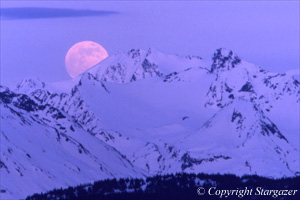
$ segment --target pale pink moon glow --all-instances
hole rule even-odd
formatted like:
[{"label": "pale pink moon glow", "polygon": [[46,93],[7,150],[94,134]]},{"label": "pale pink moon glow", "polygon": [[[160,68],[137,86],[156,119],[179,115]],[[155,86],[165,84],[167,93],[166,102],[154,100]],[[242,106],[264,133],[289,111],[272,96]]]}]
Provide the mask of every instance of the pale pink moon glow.
[{"label": "pale pink moon glow", "polygon": [[107,57],[108,57],[108,53],[107,52],[100,44],[90,41],[83,41],[78,43],[77,43],[70,48],[66,55],[65,60],[65,66],[69,75],[73,78],[81,74],[88,69],[100,62]]}]

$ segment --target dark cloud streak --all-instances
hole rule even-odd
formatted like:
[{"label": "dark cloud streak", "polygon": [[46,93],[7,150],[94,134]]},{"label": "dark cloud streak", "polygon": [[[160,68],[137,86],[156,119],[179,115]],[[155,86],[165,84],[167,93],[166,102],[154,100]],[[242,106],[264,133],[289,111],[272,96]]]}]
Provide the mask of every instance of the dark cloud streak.
[{"label": "dark cloud streak", "polygon": [[79,17],[96,16],[103,17],[101,16],[106,16],[114,14],[118,14],[119,13],[114,11],[92,10],[77,10],[73,9],[55,8],[32,7],[16,7],[14,8],[1,8],[1,20],[21,20],[36,19],[57,18],[64,18]]}]

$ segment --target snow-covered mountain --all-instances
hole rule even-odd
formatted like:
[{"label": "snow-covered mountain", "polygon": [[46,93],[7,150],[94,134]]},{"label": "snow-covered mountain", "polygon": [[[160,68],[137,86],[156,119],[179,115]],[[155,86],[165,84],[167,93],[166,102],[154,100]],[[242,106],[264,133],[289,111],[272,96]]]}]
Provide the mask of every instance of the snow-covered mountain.
[{"label": "snow-covered mountain", "polygon": [[115,177],[130,177],[143,176],[143,171],[133,167],[131,162],[121,152],[85,131],[77,121],[65,112],[47,104],[42,105],[35,102],[26,95],[14,93],[7,88],[1,87],[1,174],[1,199],[9,199],[18,197],[24,197],[34,192],[48,190],[52,188],[79,184],[83,182],[89,182],[101,179]]},{"label": "snow-covered mountain", "polygon": [[201,57],[169,55],[150,49],[146,51],[133,49],[127,52],[119,52],[112,55],[86,72],[72,80],[55,83],[46,83],[36,78],[25,79],[12,89],[1,87],[0,99],[1,113],[1,197],[24,197],[30,193],[112,177],[140,177],[158,174],[181,172],[230,173],[238,175],[251,174],[272,177],[294,176],[300,174],[299,157],[299,122],[300,88],[299,71],[290,71],[284,74],[268,72],[257,66],[247,62],[229,50],[223,49],[216,50],[211,61],[205,61]]},{"label": "snow-covered mountain", "polygon": [[145,51],[138,49],[133,49],[127,52],[117,53],[111,56],[104,61],[95,66],[92,70],[88,71],[95,76],[99,80],[107,82],[127,83],[151,77],[161,77],[168,74],[185,69],[188,67],[198,67],[202,65],[202,61],[201,57],[194,57],[190,56],[182,57],[174,55],[169,55],[163,54],[151,48]]},{"label": "snow-covered mountain", "polygon": [[299,71],[283,73],[285,74],[267,72],[259,67],[245,61],[241,60],[238,56],[234,55],[232,51],[228,51],[223,49],[218,49],[213,56],[213,63],[211,69],[211,73],[215,76],[214,80],[211,84],[207,95],[211,99],[206,103],[210,105],[214,104],[220,107],[222,107],[236,98],[244,98],[258,103],[269,111],[273,106],[272,104],[277,100],[288,96],[292,98],[297,102],[300,102],[299,79]]}]

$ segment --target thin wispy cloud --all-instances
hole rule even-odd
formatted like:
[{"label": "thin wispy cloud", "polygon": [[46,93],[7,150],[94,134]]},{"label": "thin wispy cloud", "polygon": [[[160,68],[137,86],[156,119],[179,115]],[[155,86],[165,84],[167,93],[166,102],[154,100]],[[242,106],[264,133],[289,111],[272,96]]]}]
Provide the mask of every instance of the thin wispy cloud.
[{"label": "thin wispy cloud", "polygon": [[32,7],[16,7],[14,8],[1,8],[1,19],[4,20],[18,20],[35,19],[56,18],[65,18],[78,17],[97,16],[101,17],[115,14],[119,13],[114,11],[92,10],[78,10],[74,9],[54,8]]}]

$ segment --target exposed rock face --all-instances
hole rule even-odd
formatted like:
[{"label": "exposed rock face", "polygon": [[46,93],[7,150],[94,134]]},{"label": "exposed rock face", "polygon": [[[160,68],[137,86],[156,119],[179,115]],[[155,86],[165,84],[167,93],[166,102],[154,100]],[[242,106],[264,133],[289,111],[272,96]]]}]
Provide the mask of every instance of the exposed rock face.
[{"label": "exposed rock face", "polygon": [[146,175],[164,174],[181,172],[232,173],[237,175],[252,174],[273,177],[294,176],[299,174],[299,115],[299,110],[294,108],[300,105],[299,73],[289,72],[283,74],[267,72],[259,67],[245,61],[229,50],[217,49],[209,66],[199,57],[191,56],[180,56],[164,54],[151,49],[145,51],[136,49],[123,53],[116,53],[75,79],[59,83],[45,83],[35,78],[24,79],[13,91],[0,85],[1,127],[1,159],[0,163],[1,177],[1,190],[7,198],[22,198],[28,194],[56,187],[63,187],[111,177],[140,177]]}]

